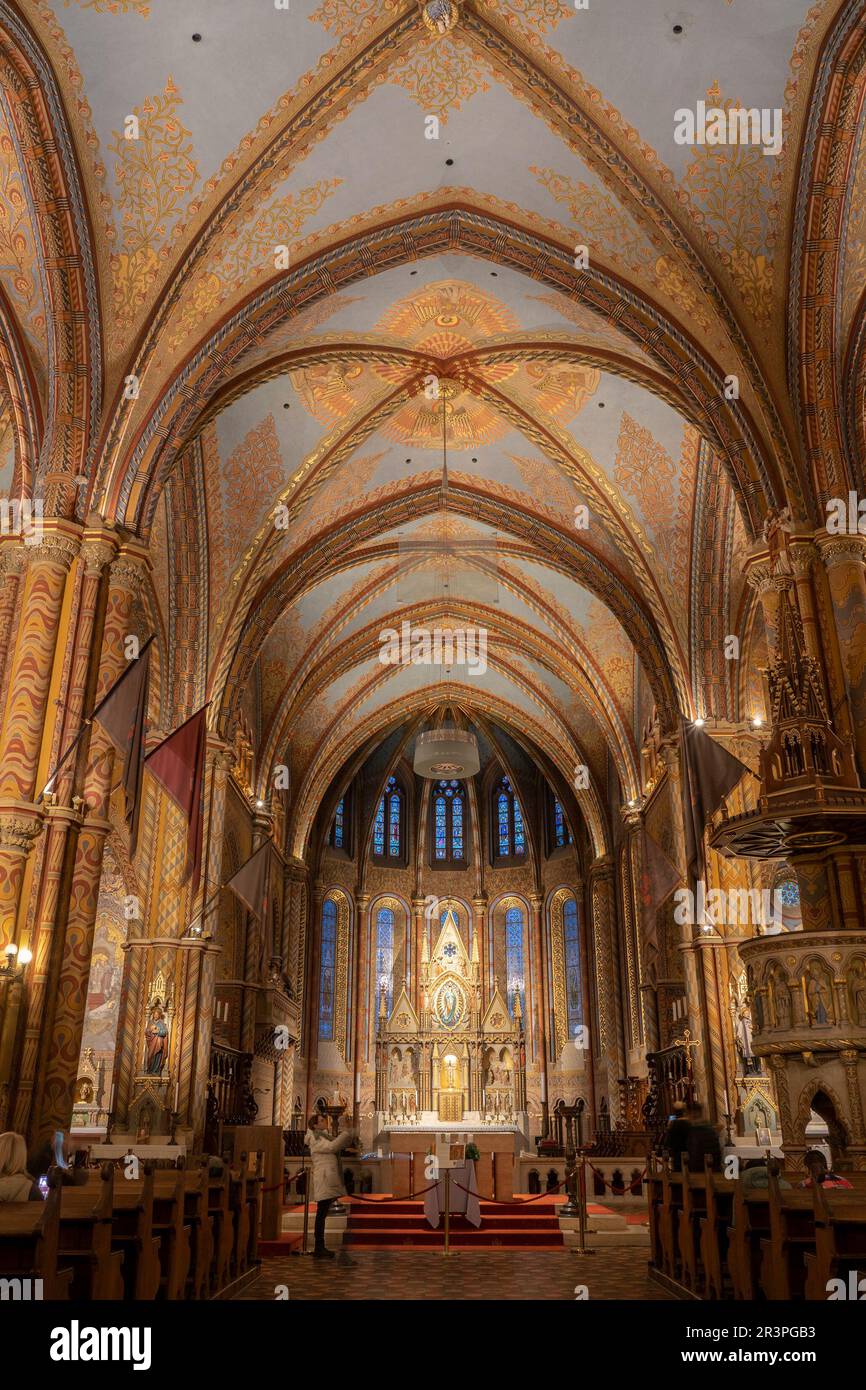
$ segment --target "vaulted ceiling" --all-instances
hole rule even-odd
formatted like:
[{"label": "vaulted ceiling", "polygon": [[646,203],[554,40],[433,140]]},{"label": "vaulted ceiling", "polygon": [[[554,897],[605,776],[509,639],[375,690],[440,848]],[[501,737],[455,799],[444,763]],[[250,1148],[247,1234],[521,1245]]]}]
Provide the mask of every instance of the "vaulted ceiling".
[{"label": "vaulted ceiling", "polygon": [[[302,849],[319,801],[354,751],[445,699],[532,737],[567,777],[583,762],[594,779],[585,807],[602,841],[610,772],[626,800],[639,792],[639,743],[654,709],[669,730],[680,712],[740,719],[755,711],[761,691],[720,654],[723,634],[763,640],[738,570],[770,507],[788,504],[796,520],[815,521],[824,494],[862,469],[866,154],[861,153],[863,3],[715,0],[671,8],[665,1],[463,0],[448,34],[431,31],[417,0],[171,0],[0,0],[0,138],[3,370],[0,476],[24,489],[40,473],[71,516],[104,518],[149,542],[165,728],[209,697],[215,729],[227,736],[241,712],[254,735],[261,791],[277,761],[292,767],[296,849]],[[381,664],[380,633],[404,620],[430,627],[474,623],[489,632],[486,672]],[[781,111],[782,149],[677,144],[675,112],[701,102]],[[845,231],[818,253],[803,231],[821,217],[829,167],[838,196],[829,208]],[[38,176],[51,183],[67,224],[47,228]],[[49,233],[77,247],[65,279],[55,272]],[[61,326],[74,320],[80,337],[73,373]],[[816,282],[833,308],[829,322],[815,313]],[[39,140],[46,123],[63,133],[51,153]]]}]

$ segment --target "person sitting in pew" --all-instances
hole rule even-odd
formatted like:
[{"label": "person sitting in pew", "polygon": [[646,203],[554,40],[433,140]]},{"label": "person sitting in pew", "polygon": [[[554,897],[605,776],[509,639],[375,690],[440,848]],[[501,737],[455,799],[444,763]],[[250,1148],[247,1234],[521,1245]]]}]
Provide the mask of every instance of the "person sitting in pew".
[{"label": "person sitting in pew", "polygon": [[46,1176],[52,1168],[56,1171],[59,1182],[64,1186],[85,1186],[89,1177],[87,1168],[78,1164],[71,1167],[65,1153],[65,1139],[63,1131],[57,1130],[52,1139],[47,1139],[30,1152],[30,1169],[39,1177]]},{"label": "person sitting in pew", "polygon": [[674,1102],[668,1125],[661,1142],[662,1151],[670,1156],[673,1171],[680,1172],[682,1152],[686,1150],[689,1131],[691,1127],[690,1121],[686,1117],[686,1103],[679,1100]]},{"label": "person sitting in pew", "polygon": [[801,1182],[801,1188],[811,1188],[815,1182],[823,1188],[831,1188],[852,1189],[852,1184],[844,1178],[834,1173],[829,1167],[822,1151],[814,1149],[807,1152],[804,1157],[804,1164],[810,1176]]},{"label": "person sitting in pew", "polygon": [[0,1202],[24,1202],[30,1200],[39,1200],[42,1196],[37,1183],[27,1168],[27,1150],[25,1138],[21,1135],[10,1131],[0,1135]]},{"label": "person sitting in pew", "polygon": [[789,1189],[791,1184],[780,1175],[781,1171],[779,1163],[775,1159],[771,1159],[769,1165],[765,1159],[754,1158],[747,1161],[744,1166],[740,1180],[744,1191],[768,1189],[770,1172],[777,1177],[780,1188]]},{"label": "person sitting in pew", "polygon": [[695,1102],[688,1107],[689,1128],[686,1140],[686,1151],[688,1155],[689,1173],[703,1173],[705,1156],[710,1156],[713,1170],[719,1172],[722,1166],[719,1131],[704,1118],[702,1107]]}]

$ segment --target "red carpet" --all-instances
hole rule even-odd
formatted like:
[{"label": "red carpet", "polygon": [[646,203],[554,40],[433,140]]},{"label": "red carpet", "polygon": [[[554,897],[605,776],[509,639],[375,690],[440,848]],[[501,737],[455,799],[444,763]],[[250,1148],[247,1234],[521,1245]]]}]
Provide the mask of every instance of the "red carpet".
[{"label": "red carpet", "polygon": [[[556,1213],[558,1203],[543,1201],[524,1207],[502,1205],[481,1200],[481,1228],[472,1227],[462,1216],[452,1216],[450,1226],[450,1242],[456,1248],[501,1247],[505,1246],[532,1249],[562,1248],[563,1242]],[[344,1241],[346,1245],[380,1248],[411,1246],[434,1249],[444,1247],[444,1216],[438,1229],[432,1228],[424,1217],[423,1200],[401,1200],[373,1204],[352,1199]]]}]

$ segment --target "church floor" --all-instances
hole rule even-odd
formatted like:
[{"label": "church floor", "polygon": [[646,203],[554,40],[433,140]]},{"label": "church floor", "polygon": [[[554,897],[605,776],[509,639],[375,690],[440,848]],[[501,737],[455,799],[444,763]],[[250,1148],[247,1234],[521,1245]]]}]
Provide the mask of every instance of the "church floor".
[{"label": "church floor", "polygon": [[242,1300],[273,1300],[277,1286],[287,1285],[290,1300],[297,1300],[574,1300],[576,1284],[586,1285],[590,1300],[667,1300],[673,1297],[648,1279],[646,1249],[602,1249],[590,1257],[580,1257],[566,1250],[531,1252],[516,1250],[484,1250],[444,1257],[441,1253],[419,1250],[351,1250],[352,1266],[342,1263],[341,1256],[327,1263],[301,1257],[264,1257],[259,1277],[238,1296]]}]

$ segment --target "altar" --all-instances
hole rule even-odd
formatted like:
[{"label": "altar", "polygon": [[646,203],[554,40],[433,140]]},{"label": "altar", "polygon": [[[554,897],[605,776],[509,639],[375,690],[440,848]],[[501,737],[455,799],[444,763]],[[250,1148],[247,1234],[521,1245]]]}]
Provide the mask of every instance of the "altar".
[{"label": "altar", "polygon": [[515,992],[510,1010],[495,978],[486,1007],[483,1002],[477,935],[468,953],[453,911],[447,911],[431,953],[424,936],[419,974],[420,1011],[414,1007],[405,983],[389,1013],[384,988],[380,993],[376,1047],[376,1147],[387,1148],[392,1157],[393,1195],[408,1196],[423,1189],[425,1160],[448,1132],[456,1143],[474,1142],[481,1154],[476,1166],[479,1193],[486,1198],[509,1199],[515,1154],[528,1144],[528,1117],[526,1113],[525,1046],[520,996]]}]

